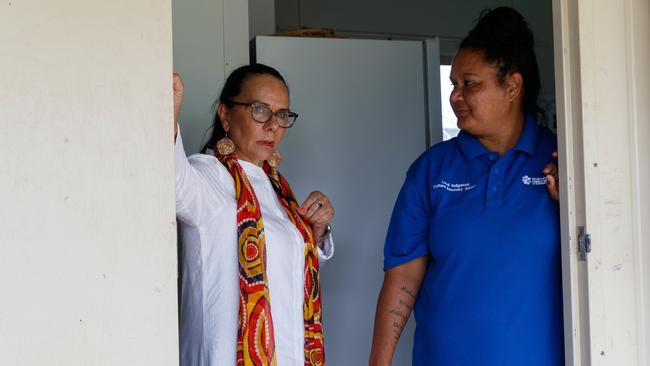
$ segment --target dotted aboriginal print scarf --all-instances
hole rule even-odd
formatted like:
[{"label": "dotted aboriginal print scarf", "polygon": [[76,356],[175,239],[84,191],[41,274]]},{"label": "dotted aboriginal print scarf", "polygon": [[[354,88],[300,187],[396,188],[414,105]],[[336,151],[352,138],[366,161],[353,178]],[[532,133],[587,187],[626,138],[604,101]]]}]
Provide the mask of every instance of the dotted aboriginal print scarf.
[{"label": "dotted aboriginal print scarf", "polygon": [[[216,155],[227,168],[234,180],[237,205],[237,224],[239,267],[240,301],[238,320],[237,353],[236,366],[277,366],[268,282],[266,271],[267,262],[264,229],[260,207],[254,191],[234,153],[226,156]],[[299,206],[288,183],[275,169],[265,162],[263,168],[267,174],[277,195],[289,218],[303,236],[305,243],[304,292],[304,350],[305,366],[325,366],[324,356],[323,335],[321,319],[321,304],[317,246],[314,234],[310,225],[306,223],[298,211]]]}]

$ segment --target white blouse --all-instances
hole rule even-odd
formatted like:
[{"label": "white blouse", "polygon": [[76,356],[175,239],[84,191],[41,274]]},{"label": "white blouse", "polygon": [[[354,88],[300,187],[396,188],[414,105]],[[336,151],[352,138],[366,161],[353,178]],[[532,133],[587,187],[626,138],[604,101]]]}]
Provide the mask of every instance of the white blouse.
[{"label": "white blouse", "polygon": [[[180,366],[224,366],[235,365],[239,298],[236,214],[236,204],[233,178],[225,167],[213,155],[194,154],[187,160],[179,131],[175,145],[176,183],[176,214],[181,223],[182,243],[182,267],[180,341]],[[304,241],[299,231],[290,221],[263,169],[253,164],[239,160],[259,200],[263,220],[267,250],[267,270],[275,335],[276,355],[279,366],[304,364],[303,287]],[[328,259],[333,255],[333,242],[330,235],[319,252],[320,261]]]}]

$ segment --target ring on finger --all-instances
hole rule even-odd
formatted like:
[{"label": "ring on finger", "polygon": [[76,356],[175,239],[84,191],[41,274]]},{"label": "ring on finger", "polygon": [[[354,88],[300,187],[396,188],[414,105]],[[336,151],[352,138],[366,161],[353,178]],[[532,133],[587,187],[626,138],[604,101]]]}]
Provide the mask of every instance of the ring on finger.
[{"label": "ring on finger", "polygon": [[318,200],[317,201],[318,208],[322,208],[324,205],[324,203],[322,201]]}]

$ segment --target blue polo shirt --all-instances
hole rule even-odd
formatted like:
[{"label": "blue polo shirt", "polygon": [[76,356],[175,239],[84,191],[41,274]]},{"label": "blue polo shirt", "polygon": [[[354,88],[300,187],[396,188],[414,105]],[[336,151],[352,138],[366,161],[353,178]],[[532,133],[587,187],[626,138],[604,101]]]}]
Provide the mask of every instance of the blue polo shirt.
[{"label": "blue polo shirt", "polygon": [[564,365],[560,245],[558,204],[548,196],[543,166],[553,161],[552,153],[556,148],[556,137],[528,116],[517,145],[502,156],[489,151],[473,136],[461,131],[458,137],[435,145],[418,158],[410,168],[394,208],[384,250],[386,270],[422,256],[428,256],[428,266],[414,308],[416,326],[412,365],[551,366]]}]

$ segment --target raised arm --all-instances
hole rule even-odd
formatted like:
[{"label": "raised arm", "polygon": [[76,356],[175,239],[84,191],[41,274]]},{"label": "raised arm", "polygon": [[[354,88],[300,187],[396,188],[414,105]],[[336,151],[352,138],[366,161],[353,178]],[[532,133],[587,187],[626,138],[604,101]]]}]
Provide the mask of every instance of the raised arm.
[{"label": "raised arm", "polygon": [[173,129],[174,133],[174,141],[176,141],[178,130],[179,113],[183,102],[184,92],[184,85],[180,76],[174,66],[173,75],[173,89],[174,111]]},{"label": "raised arm", "polygon": [[195,225],[199,221],[206,203],[204,198],[206,194],[207,186],[205,180],[201,175],[189,162],[185,153],[181,136],[178,131],[178,122],[180,110],[183,102],[184,90],[184,86],[181,78],[174,68],[173,78],[174,116],[173,124],[174,132],[174,148],[175,170],[176,214],[178,218],[186,224]]},{"label": "raised arm", "polygon": [[399,339],[413,309],[427,266],[427,256],[422,256],[413,260],[390,269],[386,271],[382,287],[380,292],[376,311],[372,347],[369,362],[369,366],[390,366]]}]

